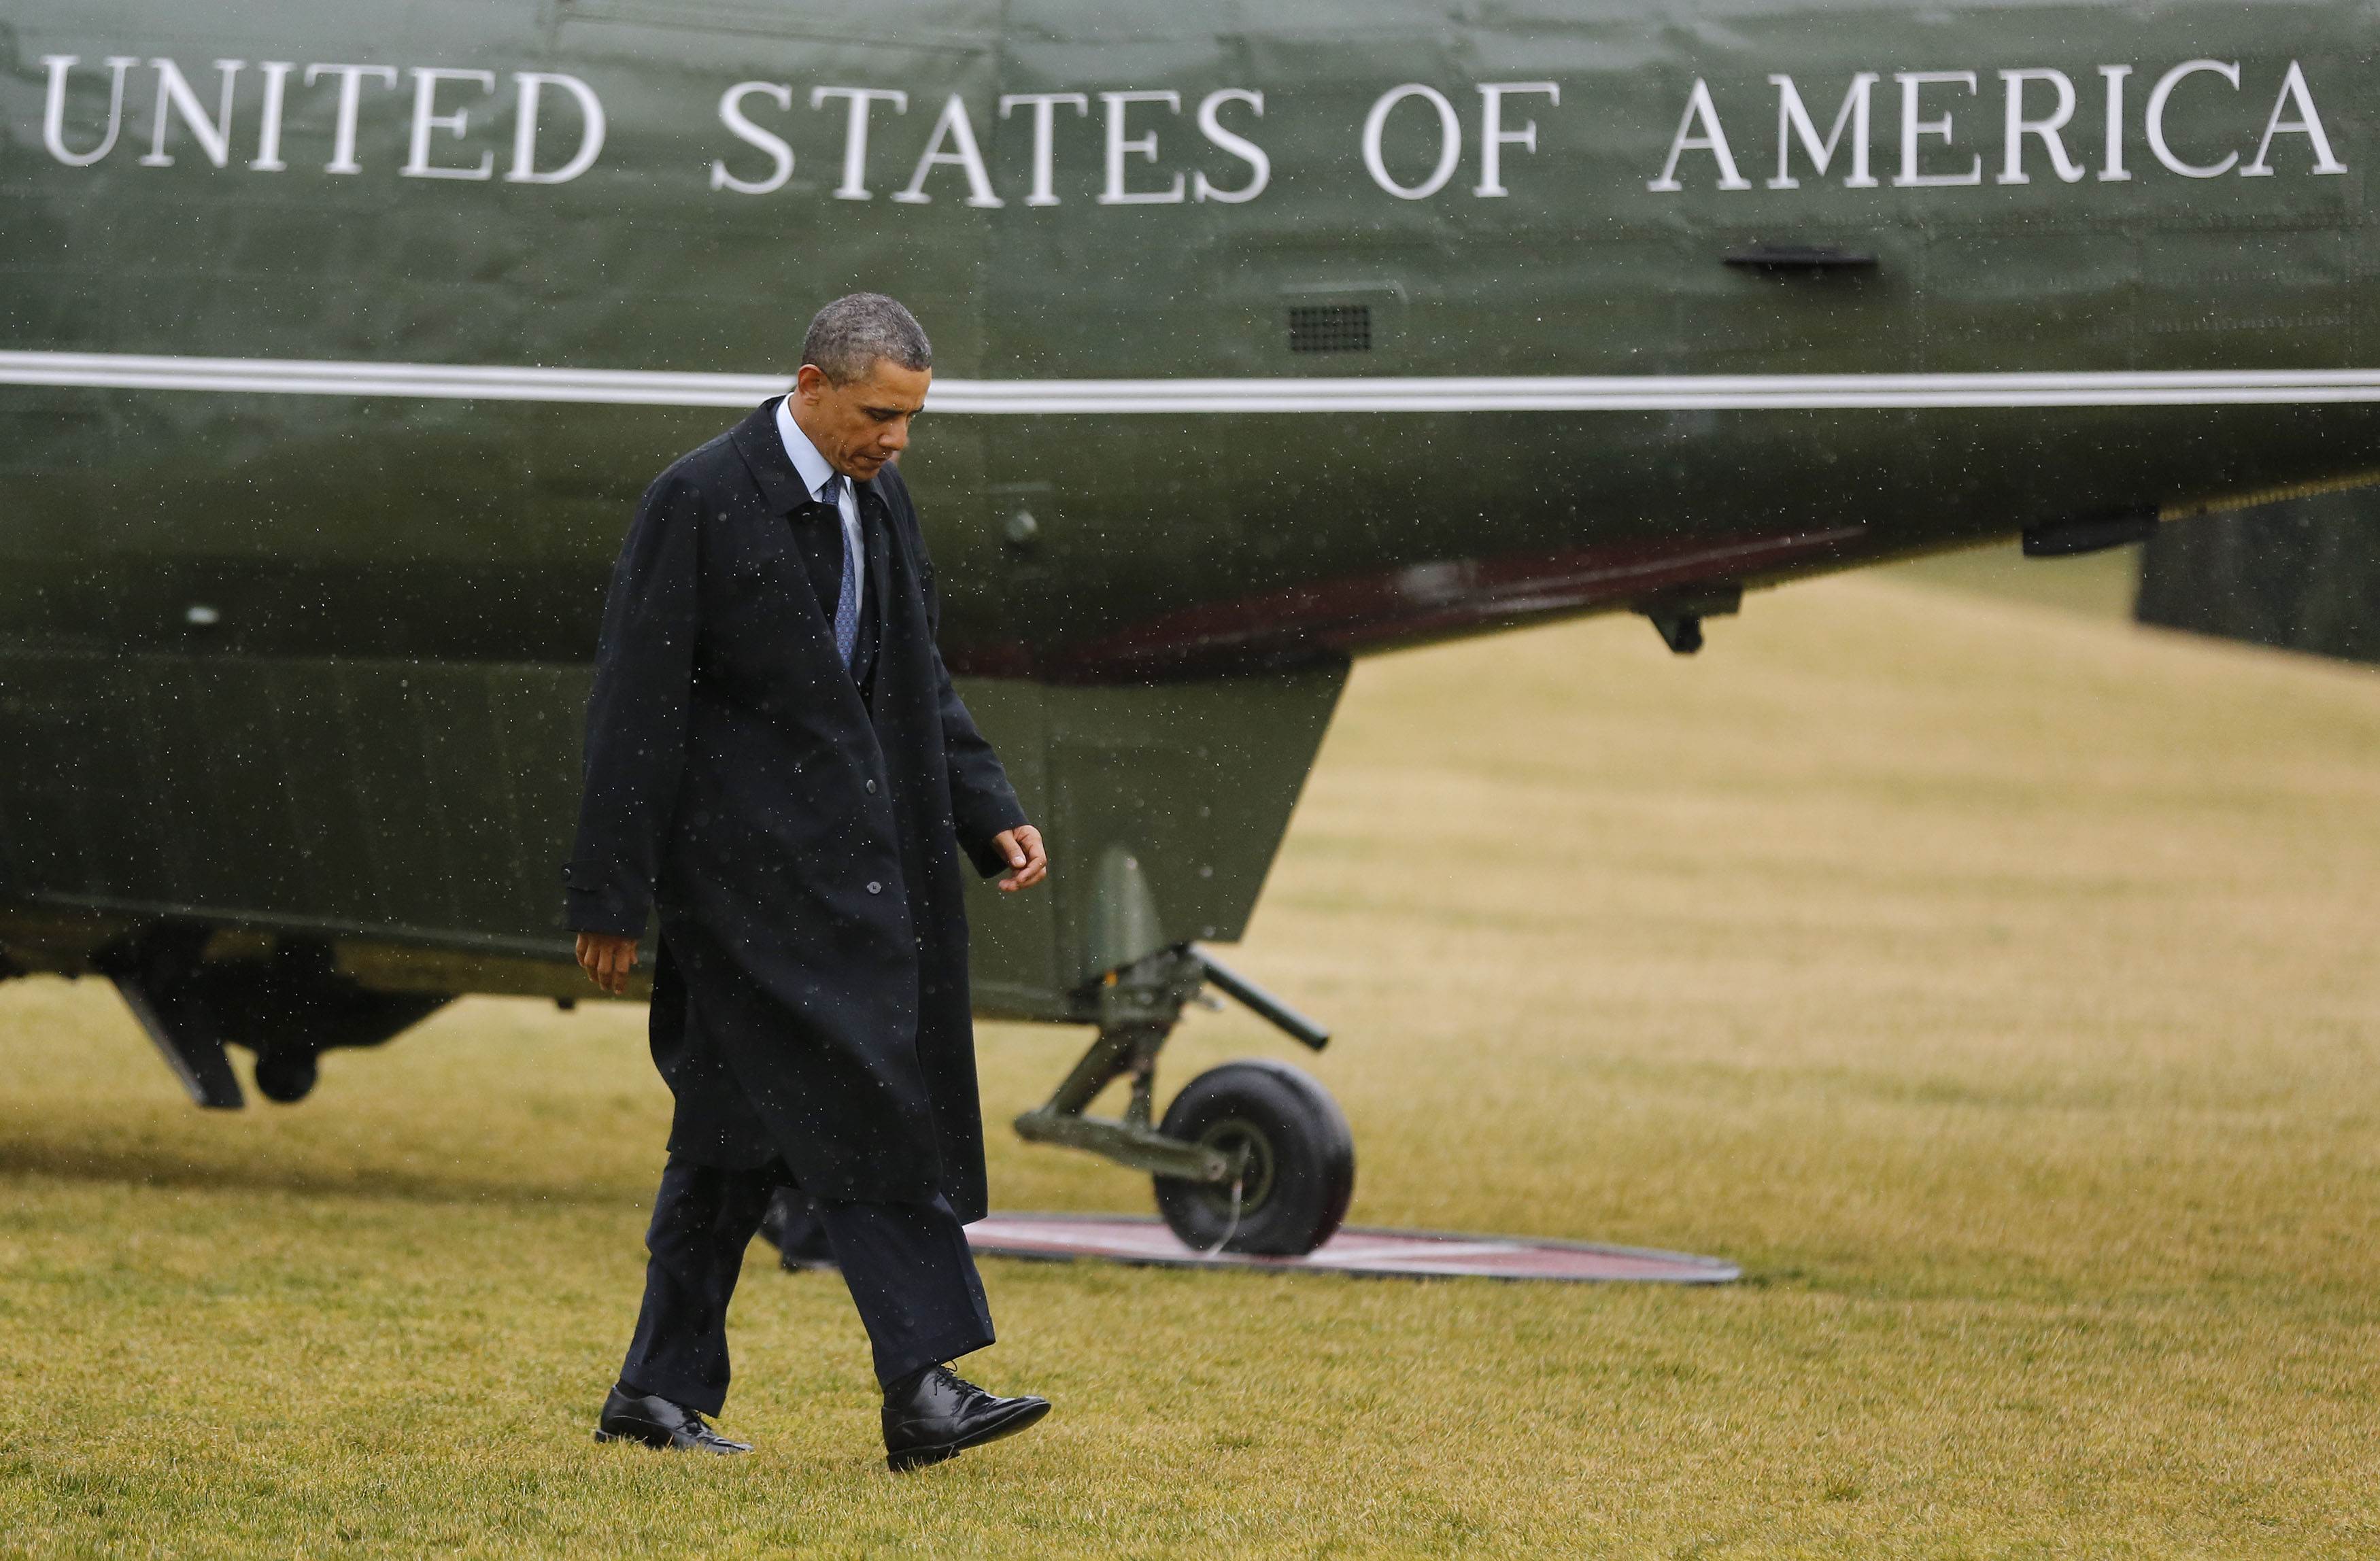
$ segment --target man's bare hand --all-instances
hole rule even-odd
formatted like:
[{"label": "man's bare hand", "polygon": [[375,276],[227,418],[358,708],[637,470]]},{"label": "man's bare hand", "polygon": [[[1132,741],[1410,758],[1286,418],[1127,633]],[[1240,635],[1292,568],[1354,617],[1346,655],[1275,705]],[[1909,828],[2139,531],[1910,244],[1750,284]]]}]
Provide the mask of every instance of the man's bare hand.
[{"label": "man's bare hand", "polygon": [[1042,839],[1038,829],[1029,825],[1022,825],[997,835],[994,843],[1014,870],[998,881],[997,887],[1003,892],[1012,892],[1038,884],[1047,875],[1048,861]]},{"label": "man's bare hand", "polygon": [[614,996],[625,994],[630,972],[638,962],[638,939],[632,937],[580,932],[576,938],[577,959],[595,986]]}]

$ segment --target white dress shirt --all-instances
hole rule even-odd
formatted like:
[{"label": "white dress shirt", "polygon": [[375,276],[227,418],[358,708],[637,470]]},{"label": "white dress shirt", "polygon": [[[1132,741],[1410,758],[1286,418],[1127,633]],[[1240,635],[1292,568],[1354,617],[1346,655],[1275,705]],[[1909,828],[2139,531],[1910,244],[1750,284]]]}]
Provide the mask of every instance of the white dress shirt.
[{"label": "white dress shirt", "polygon": [[[779,400],[775,413],[776,427],[784,449],[812,498],[822,502],[821,490],[838,473],[818,451],[791,417],[789,396]],[[865,550],[862,542],[856,492],[852,480],[845,477],[837,502],[846,542],[845,561],[852,573],[855,593],[865,590]]]}]

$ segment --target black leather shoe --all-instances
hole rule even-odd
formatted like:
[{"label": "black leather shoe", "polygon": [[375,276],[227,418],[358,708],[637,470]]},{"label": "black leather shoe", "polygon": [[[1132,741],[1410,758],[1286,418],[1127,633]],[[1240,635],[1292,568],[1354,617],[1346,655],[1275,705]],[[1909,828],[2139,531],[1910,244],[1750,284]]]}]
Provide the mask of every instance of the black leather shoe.
[{"label": "black leather shoe", "polygon": [[881,1415],[888,1467],[897,1472],[955,1458],[961,1451],[1025,1431],[1044,1417],[1051,1407],[1046,1399],[1032,1396],[999,1398],[957,1376],[947,1365],[934,1365],[886,1389]]},{"label": "black leather shoe", "polygon": [[608,1396],[593,1437],[599,1444],[628,1439],[657,1449],[698,1451],[721,1455],[750,1453],[751,1445],[726,1439],[712,1429],[700,1415],[658,1397],[634,1395],[616,1386]]}]

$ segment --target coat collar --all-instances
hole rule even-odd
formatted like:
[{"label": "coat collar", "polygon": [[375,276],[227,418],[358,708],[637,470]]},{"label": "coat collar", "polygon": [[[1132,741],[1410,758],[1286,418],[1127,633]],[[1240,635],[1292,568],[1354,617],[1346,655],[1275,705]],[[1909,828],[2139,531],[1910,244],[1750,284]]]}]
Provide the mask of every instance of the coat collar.
[{"label": "coat collar", "polygon": [[[753,475],[770,508],[781,514],[790,514],[795,510],[816,502],[787,454],[774,420],[780,396],[764,402],[732,430],[730,439]],[[881,502],[874,478],[852,484],[854,493],[864,508],[871,497]]]}]

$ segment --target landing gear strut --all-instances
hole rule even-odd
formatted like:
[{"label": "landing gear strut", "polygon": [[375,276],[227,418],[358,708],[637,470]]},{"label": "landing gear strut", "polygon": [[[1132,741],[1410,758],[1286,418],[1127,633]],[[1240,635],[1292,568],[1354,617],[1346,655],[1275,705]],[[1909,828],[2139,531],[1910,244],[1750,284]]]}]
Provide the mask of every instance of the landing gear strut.
[{"label": "landing gear strut", "polygon": [[[1324,1047],[1330,1034],[1193,946],[1182,945],[1151,954],[1109,975],[1099,993],[1099,1031],[1088,1050],[1048,1102],[1015,1119],[1016,1131],[1028,1141],[1075,1146],[1153,1174],[1160,1212],[1179,1238],[1195,1249],[1300,1256],[1327,1241],[1343,1218],[1354,1189],[1354,1150],[1346,1120],[1322,1086],[1300,1070],[1271,1061],[1234,1061],[1201,1074],[1182,1090],[1160,1126],[1151,1126],[1156,1059],[1185,1007],[1210,983],[1313,1050]],[[1088,1104],[1115,1079],[1129,1076],[1132,1090],[1122,1119],[1087,1116]]]}]

